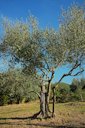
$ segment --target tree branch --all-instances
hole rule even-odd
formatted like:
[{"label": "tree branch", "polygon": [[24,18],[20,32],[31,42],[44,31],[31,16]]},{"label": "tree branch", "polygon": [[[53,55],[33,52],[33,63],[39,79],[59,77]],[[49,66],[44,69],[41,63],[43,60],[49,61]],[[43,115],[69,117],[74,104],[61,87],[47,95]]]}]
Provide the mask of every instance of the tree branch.
[{"label": "tree branch", "polygon": [[82,70],[70,76],[76,76],[80,74],[85,70],[83,68]]},{"label": "tree branch", "polygon": [[[77,72],[78,73],[72,74],[72,73],[74,70],[78,68],[81,64],[80,62],[78,65],[78,62],[76,62],[72,69],[66,74],[63,74],[63,75],[57,83],[56,85],[57,85],[61,82],[64,77],[69,76],[76,76],[83,72],[84,70],[83,68],[82,70]],[[52,87],[55,88],[56,88],[56,86]]]},{"label": "tree branch", "polygon": [[47,66],[48,71],[50,71],[50,68],[48,62],[47,63],[46,59],[44,59]]}]

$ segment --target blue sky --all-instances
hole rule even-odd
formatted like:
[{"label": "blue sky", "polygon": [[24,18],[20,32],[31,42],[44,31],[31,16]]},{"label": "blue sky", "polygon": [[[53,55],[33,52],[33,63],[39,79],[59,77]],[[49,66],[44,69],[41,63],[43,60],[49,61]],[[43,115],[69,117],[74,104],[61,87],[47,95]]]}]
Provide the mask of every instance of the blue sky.
[{"label": "blue sky", "polygon": [[[57,29],[59,24],[58,20],[61,12],[61,8],[67,9],[72,3],[76,2],[81,5],[85,4],[85,0],[0,0],[0,17],[2,16],[6,16],[11,19],[13,20],[23,18],[24,21],[29,15],[30,14],[34,15],[39,21],[40,26],[41,28],[45,28],[46,26],[55,28],[56,29]],[[58,69],[58,70],[55,76],[56,76],[55,78],[59,79],[59,76],[61,76],[63,72],[69,71],[66,69],[68,68],[64,68],[65,67]],[[73,78],[72,77],[68,77],[64,79],[63,82],[70,83],[71,83],[71,82]],[[2,69],[7,65],[2,63],[4,61],[0,60],[0,70],[4,70]],[[56,81],[56,79],[53,80]],[[0,33],[1,35],[1,31]]]}]

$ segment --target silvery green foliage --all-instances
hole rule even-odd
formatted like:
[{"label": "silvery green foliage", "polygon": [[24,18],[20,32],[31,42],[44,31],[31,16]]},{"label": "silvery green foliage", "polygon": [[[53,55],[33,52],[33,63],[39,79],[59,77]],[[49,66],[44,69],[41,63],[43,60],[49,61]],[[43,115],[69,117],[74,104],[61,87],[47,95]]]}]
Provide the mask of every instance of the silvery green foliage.
[{"label": "silvery green foliage", "polygon": [[[6,19],[3,21],[5,31],[3,39],[3,43],[5,47],[11,54],[14,61],[14,62],[18,62],[19,61],[23,65],[24,71],[28,73],[32,73],[39,72],[40,69],[40,74],[42,71],[42,76],[50,77],[49,76],[49,72],[52,73],[52,71],[56,69],[57,67],[70,64],[73,67],[76,63],[76,67],[74,67],[74,69],[82,65],[85,59],[85,13],[84,9],[75,5],[76,6],[73,6],[66,11],[63,11],[62,15],[61,20],[58,31],[54,30],[53,28],[49,29],[47,28],[43,30],[39,28],[37,20],[32,16],[31,16],[29,21],[23,22],[21,21],[11,22]],[[71,75],[72,71],[70,74]]]},{"label": "silvery green foliage", "polygon": [[40,46],[42,41],[42,32],[38,27],[38,25],[36,19],[34,17],[30,17],[30,21],[23,22],[21,21],[11,22],[7,19],[4,20],[3,24],[5,31],[4,35],[3,42],[4,45],[6,50],[7,50],[11,53],[12,59],[13,60],[18,62],[19,61],[24,66],[25,70],[29,72],[28,70],[32,71],[33,72],[35,71],[36,67],[41,67],[42,65],[42,59],[43,55],[42,50]]},{"label": "silvery green foliage", "polygon": [[49,59],[48,59],[50,62],[52,68],[53,65],[54,68],[58,67],[62,62],[63,64],[63,62],[65,58],[64,53],[65,55],[65,49],[64,45],[60,42],[59,37],[59,33],[57,32],[53,29],[46,29],[45,33],[46,43],[46,47],[47,55]]},{"label": "silvery green foliage", "polygon": [[85,10],[82,8],[76,5],[74,6],[73,6],[66,11],[63,11],[61,21],[59,32],[60,40],[61,44],[62,42],[66,48],[66,52],[65,57],[67,62],[70,63],[75,63],[77,61],[80,63],[85,61]]}]

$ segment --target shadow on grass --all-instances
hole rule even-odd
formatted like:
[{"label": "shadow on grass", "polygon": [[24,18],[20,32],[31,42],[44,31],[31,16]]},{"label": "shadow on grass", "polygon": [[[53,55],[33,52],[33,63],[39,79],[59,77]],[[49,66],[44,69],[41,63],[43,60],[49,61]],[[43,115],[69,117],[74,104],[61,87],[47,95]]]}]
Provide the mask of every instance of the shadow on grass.
[{"label": "shadow on grass", "polygon": [[[0,121],[1,121],[1,120],[6,122],[4,122],[0,122],[0,124],[1,125],[6,125],[4,126],[8,125],[13,126],[11,125],[16,126],[25,126],[23,125],[28,126],[32,127],[31,128],[35,126],[37,128],[37,127],[41,127],[45,128],[43,127],[47,128],[45,127],[50,128],[81,128],[77,126],[75,127],[76,126],[64,125],[63,125],[49,124],[51,123],[47,124],[45,124],[41,122],[42,123],[36,123],[36,124],[31,122],[27,122],[26,124],[15,122],[16,123],[12,122],[7,122],[6,121],[11,120],[22,120],[20,121],[25,120],[34,120],[30,117],[16,117],[14,118],[0,118]],[[36,119],[41,119],[39,118],[38,118]]]},{"label": "shadow on grass", "polygon": [[28,119],[32,120],[32,119],[31,115],[30,117],[16,117],[4,118],[0,118],[0,120],[24,120]]},{"label": "shadow on grass", "polygon": [[23,125],[27,126],[31,126],[31,128],[35,126],[36,128],[38,127],[42,127],[45,128],[43,127],[47,128],[45,127],[50,128],[81,128],[79,127],[72,126],[66,125],[57,125],[43,124],[37,124],[39,123],[35,124],[33,123],[29,124],[25,124],[13,123],[10,122],[6,123],[0,123],[0,125],[6,125],[4,126],[8,125],[13,126],[11,125],[15,126],[13,125],[18,126],[25,126]]}]

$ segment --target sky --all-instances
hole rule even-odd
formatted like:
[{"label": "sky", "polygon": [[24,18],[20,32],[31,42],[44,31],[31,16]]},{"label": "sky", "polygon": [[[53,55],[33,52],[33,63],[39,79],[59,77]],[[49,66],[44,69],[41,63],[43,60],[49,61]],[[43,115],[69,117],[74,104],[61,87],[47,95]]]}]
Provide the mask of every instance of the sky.
[{"label": "sky", "polygon": [[[62,8],[66,9],[75,2],[81,5],[85,4],[85,0],[0,0],[0,17],[4,16],[5,18],[5,16],[12,20],[19,19],[23,18],[22,19],[24,20],[31,14],[35,16],[38,19],[40,27],[43,28],[47,27],[45,26],[52,27],[55,29],[58,29],[59,23],[59,18],[61,11]],[[55,74],[55,78],[53,82],[56,82],[60,77],[63,73],[68,71],[68,68],[62,67],[57,70]],[[3,63],[3,60],[0,60],[0,71],[4,70],[4,67],[7,67],[6,63]],[[71,83],[71,82],[73,78],[74,77],[68,77],[64,79],[63,82],[70,83]],[[2,34],[2,32],[0,29],[0,34]],[[82,77],[82,76],[78,76],[78,78]],[[85,74],[83,74],[83,77],[84,77]],[[0,28],[1,30],[1,25]]]}]

